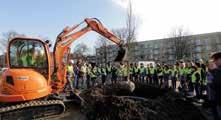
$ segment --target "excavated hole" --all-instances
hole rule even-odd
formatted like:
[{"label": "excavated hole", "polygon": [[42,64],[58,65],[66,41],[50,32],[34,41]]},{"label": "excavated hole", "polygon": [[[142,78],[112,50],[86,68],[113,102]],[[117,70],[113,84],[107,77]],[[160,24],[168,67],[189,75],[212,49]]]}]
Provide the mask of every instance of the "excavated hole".
[{"label": "excavated hole", "polygon": [[86,101],[85,105],[81,108],[82,113],[86,115],[89,120],[197,120],[207,120],[197,108],[187,101],[183,100],[181,96],[176,93],[172,91],[157,88],[153,86],[146,85],[140,84],[136,84],[136,88],[133,93],[131,93],[125,89],[121,89],[119,85],[109,86],[98,86],[90,89],[81,93],[81,97]]}]

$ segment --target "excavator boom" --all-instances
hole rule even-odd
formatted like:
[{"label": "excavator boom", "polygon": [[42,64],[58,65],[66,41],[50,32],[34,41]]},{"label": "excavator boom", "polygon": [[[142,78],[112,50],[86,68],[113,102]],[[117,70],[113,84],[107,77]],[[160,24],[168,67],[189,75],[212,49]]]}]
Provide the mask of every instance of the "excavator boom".
[{"label": "excavator boom", "polygon": [[[99,20],[95,18],[86,18],[84,21],[79,24],[75,25],[71,27],[66,27],[57,37],[56,42],[54,48],[54,74],[56,74],[57,79],[53,88],[55,88],[54,90],[55,92],[59,92],[62,91],[66,83],[66,74],[65,67],[63,60],[66,53],[67,55],[67,51],[72,43],[77,39],[83,35],[90,31],[94,31],[98,33],[104,37],[111,41],[119,46],[119,51],[115,61],[122,61],[125,55],[126,51],[123,47],[123,41],[121,40],[116,36],[105,28]],[[87,26],[83,28],[78,31],[74,31],[82,24],[86,22]]]}]

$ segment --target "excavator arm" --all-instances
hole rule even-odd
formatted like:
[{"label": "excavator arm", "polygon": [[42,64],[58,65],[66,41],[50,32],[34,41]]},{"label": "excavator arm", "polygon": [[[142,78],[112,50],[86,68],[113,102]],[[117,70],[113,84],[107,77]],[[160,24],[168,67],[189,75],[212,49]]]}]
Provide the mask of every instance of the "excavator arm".
[{"label": "excavator arm", "polygon": [[[118,45],[120,48],[118,52],[118,54],[115,60],[116,61],[122,61],[124,57],[126,51],[125,50],[123,47],[123,41],[121,40],[112,33],[106,29],[98,19],[94,18],[86,18],[84,21],[79,24],[75,25],[71,27],[66,27],[58,36],[55,43],[54,50],[54,74],[56,74],[56,80],[53,87],[56,93],[62,91],[67,81],[66,78],[66,68],[65,70],[66,65],[65,61],[63,61],[65,54],[69,54],[67,52],[73,42],[77,39],[85,34],[90,31],[94,31],[98,33],[104,37]],[[78,31],[74,31],[82,24],[86,22],[87,26],[83,28]]]}]

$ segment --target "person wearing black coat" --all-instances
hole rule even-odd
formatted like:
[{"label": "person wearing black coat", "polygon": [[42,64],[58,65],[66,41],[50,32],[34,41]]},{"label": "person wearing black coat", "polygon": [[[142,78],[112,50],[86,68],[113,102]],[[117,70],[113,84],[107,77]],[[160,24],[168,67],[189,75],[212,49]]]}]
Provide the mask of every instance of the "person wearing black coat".
[{"label": "person wearing black coat", "polygon": [[214,65],[209,69],[211,69],[211,73],[213,76],[213,82],[211,86],[211,89],[213,89],[215,94],[215,101],[214,99],[216,110],[214,112],[214,116],[215,120],[221,120],[221,52],[217,52],[213,54],[212,54],[211,58],[213,59],[214,63]]}]

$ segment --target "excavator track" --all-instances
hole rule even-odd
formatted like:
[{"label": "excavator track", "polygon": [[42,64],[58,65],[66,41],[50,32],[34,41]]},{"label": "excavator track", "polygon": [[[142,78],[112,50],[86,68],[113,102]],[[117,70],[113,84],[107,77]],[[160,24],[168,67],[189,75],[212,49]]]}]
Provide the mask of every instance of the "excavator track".
[{"label": "excavator track", "polygon": [[34,101],[26,102],[19,104],[3,107],[0,108],[0,120],[25,120],[38,119],[46,117],[48,117],[61,114],[65,111],[65,106],[63,102],[59,100],[36,100]]}]

